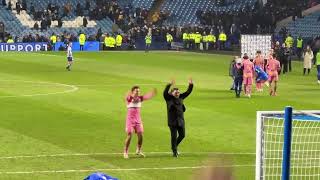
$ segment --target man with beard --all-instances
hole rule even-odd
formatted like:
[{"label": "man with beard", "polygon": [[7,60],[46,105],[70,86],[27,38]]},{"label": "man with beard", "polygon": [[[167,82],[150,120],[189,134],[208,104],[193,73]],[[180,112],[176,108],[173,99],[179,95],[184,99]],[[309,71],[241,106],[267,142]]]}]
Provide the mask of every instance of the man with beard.
[{"label": "man with beard", "polygon": [[[186,98],[191,94],[193,87],[193,82],[191,78],[189,80],[189,86],[186,92],[180,94],[180,90],[179,89],[175,87],[169,92],[170,87],[176,83],[173,79],[166,87],[163,93],[164,98],[166,102],[167,106],[168,125],[170,129],[171,135],[171,148],[173,153],[173,157],[178,157],[179,153],[177,148],[178,146],[184,138],[185,136],[185,128],[184,113],[186,110],[183,101]],[[179,134],[178,138],[177,134]]]}]

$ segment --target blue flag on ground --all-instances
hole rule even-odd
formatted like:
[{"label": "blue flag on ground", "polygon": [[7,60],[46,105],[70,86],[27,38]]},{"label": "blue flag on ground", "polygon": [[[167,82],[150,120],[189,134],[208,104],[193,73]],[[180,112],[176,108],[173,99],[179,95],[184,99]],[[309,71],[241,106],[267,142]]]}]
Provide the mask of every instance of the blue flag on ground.
[{"label": "blue flag on ground", "polygon": [[119,179],[112,177],[103,173],[97,172],[95,173],[94,173],[90,175],[86,178],[83,180],[119,180]]}]

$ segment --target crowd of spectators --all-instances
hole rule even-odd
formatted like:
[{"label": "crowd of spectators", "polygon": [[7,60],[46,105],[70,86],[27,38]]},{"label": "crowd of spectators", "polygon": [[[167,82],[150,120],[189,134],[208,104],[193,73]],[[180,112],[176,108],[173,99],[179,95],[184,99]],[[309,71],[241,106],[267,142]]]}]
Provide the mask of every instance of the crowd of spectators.
[{"label": "crowd of spectators", "polygon": [[[254,8],[248,6],[244,8],[239,11],[217,12],[219,11],[211,12],[204,12],[200,10],[196,13],[202,25],[211,25],[217,31],[221,31],[223,30],[229,32],[229,30],[235,31],[239,33],[262,34],[266,33],[270,34],[274,33],[276,27],[276,23],[281,20],[287,17],[292,16],[293,20],[297,18],[302,18],[302,11],[308,8],[312,5],[315,5],[315,0],[310,1],[306,0],[301,1],[295,0],[277,1],[279,0],[268,0],[266,4],[261,8],[257,3]],[[234,34],[231,31],[230,34]]]},{"label": "crowd of spectators", "polygon": [[[248,34],[253,34],[274,33],[276,22],[291,15],[294,21],[297,18],[302,18],[302,10],[315,5],[318,0],[302,0],[304,1],[292,0],[281,1],[275,0],[268,0],[266,4],[261,8],[257,3],[254,8],[247,6],[239,11],[231,12],[219,12],[215,11],[211,12],[205,12],[198,10],[196,14],[202,25],[195,27],[164,26],[164,22],[170,15],[169,13],[160,11],[151,15],[149,11],[143,7],[133,8],[131,3],[121,7],[116,0],[95,0],[93,1],[87,0],[83,3],[79,3],[74,7],[67,0],[65,4],[57,4],[49,3],[45,9],[38,9],[31,3],[28,8],[25,0],[18,0],[15,8],[18,14],[23,10],[27,10],[36,21],[33,28],[36,30],[44,31],[51,27],[53,21],[58,21],[58,27],[63,27],[63,17],[78,16],[83,16],[83,26],[86,27],[89,20],[101,20],[107,17],[111,19],[116,25],[115,32],[120,28],[129,38],[134,39],[143,38],[151,30],[153,35],[160,40],[165,40],[166,33],[170,33],[175,40],[181,40],[184,31],[195,32],[218,35],[222,31],[226,33],[233,43],[237,44],[241,33]],[[27,35],[21,38],[23,42],[28,42],[34,40],[39,42],[46,40],[40,35]],[[213,0],[215,4],[222,6],[235,3],[235,0]],[[12,2],[3,0],[2,5],[7,7],[7,9],[12,10]],[[2,31],[0,23],[0,37],[3,41],[8,34]],[[103,33],[100,28],[95,38],[99,40]],[[284,27],[280,32],[283,38],[288,33]],[[68,35],[68,37],[75,37],[78,35]]]}]

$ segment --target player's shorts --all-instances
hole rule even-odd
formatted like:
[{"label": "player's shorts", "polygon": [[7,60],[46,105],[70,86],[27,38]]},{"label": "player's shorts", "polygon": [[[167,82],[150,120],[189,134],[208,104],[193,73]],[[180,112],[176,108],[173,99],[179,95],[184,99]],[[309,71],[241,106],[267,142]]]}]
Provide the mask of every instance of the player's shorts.
[{"label": "player's shorts", "polygon": [[256,79],[257,84],[258,83],[263,82],[268,80],[268,75],[266,73],[262,73],[264,74],[260,74]]},{"label": "player's shorts", "polygon": [[127,120],[126,127],[126,131],[128,134],[131,133],[143,133],[144,131],[143,125],[142,122],[137,122],[129,120]]},{"label": "player's shorts", "polygon": [[67,59],[69,62],[74,60],[73,59],[72,57],[71,57],[67,57]]},{"label": "player's shorts", "polygon": [[275,81],[276,83],[278,81],[279,77],[278,75],[272,75],[274,76],[269,76],[268,81],[271,82]]},{"label": "player's shorts", "polygon": [[253,77],[244,77],[243,80],[243,84],[248,85],[252,85],[253,82],[251,81],[253,81],[252,78]]}]

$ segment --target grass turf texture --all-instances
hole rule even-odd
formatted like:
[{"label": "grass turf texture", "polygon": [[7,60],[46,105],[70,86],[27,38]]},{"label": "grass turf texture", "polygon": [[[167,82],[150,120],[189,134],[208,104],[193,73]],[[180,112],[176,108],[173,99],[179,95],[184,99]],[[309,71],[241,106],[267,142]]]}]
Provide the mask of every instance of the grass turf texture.
[{"label": "grass turf texture", "polygon": [[[315,68],[309,76],[302,76],[302,62],[293,62],[293,73],[280,77],[278,97],[269,97],[267,89],[262,93],[254,92],[251,99],[246,98],[236,99],[233,91],[229,91],[231,80],[228,76],[228,68],[231,56],[176,52],[151,52],[146,54],[142,52],[102,52],[100,53],[75,53],[75,63],[71,72],[65,71],[66,53],[0,53],[0,142],[0,177],[6,179],[82,179],[92,172],[71,172],[16,174],[4,174],[4,172],[18,172],[68,170],[85,170],[127,168],[147,168],[186,167],[206,165],[209,158],[212,163],[221,161],[222,155],[209,155],[205,153],[198,154],[193,152],[218,152],[255,153],[256,110],[281,110],[288,104],[297,109],[319,109],[319,86],[316,82]],[[124,132],[126,111],[123,95],[135,84],[141,84],[142,93],[150,90],[154,87],[158,89],[158,94],[154,99],[143,103],[142,114],[145,131],[143,148],[146,153],[147,158],[133,158],[126,160],[119,154],[96,155],[5,159],[1,157],[24,155],[91,153],[122,153],[125,136]],[[161,93],[169,79],[175,76],[178,86],[184,90],[187,86],[187,80],[191,75],[194,79],[195,87],[190,97],[184,101],[188,110],[185,115],[186,123],[186,137],[179,149],[182,154],[178,159],[172,158],[170,154],[148,154],[148,152],[170,152],[170,138],[166,115],[166,106]],[[190,179],[197,173],[198,169],[154,170],[145,170],[135,171],[103,171],[121,179]],[[235,177],[239,179],[254,179],[255,154],[223,155],[232,165],[248,165],[233,168]],[[25,97],[19,95],[46,94],[69,91],[73,88],[53,83],[59,83],[78,86],[79,90],[69,93]],[[134,137],[129,151],[134,153],[136,145],[136,137]]]}]

